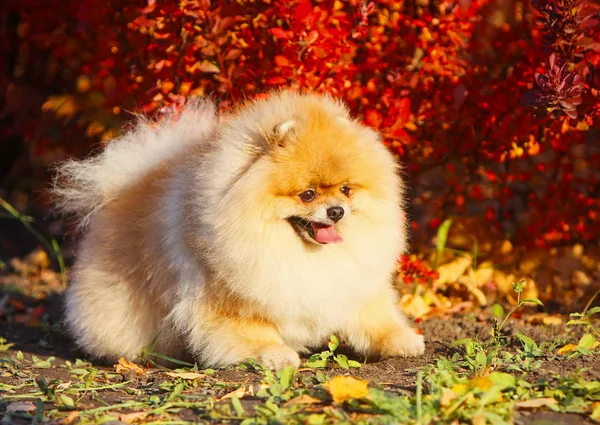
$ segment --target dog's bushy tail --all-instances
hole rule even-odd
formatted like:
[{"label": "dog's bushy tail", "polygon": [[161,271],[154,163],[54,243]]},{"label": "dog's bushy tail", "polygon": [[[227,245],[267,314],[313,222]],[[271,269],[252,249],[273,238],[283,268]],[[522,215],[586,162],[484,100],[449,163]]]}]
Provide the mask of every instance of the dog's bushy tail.
[{"label": "dog's bushy tail", "polygon": [[168,112],[165,118],[159,122],[140,117],[130,130],[108,144],[102,153],[84,160],[68,160],[56,166],[51,194],[55,205],[58,210],[76,215],[80,227],[85,227],[94,214],[125,190],[130,187],[162,161],[168,159],[179,152],[187,145],[200,143],[209,139],[216,127],[217,118],[214,104],[205,100],[188,101],[181,112]]}]

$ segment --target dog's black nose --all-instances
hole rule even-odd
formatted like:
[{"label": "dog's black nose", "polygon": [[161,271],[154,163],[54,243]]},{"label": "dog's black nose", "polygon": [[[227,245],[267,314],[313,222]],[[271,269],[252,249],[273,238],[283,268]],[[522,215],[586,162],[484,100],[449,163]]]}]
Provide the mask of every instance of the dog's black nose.
[{"label": "dog's black nose", "polygon": [[338,206],[334,206],[327,209],[327,214],[328,218],[335,222],[338,222],[344,215],[344,211],[343,207]]}]

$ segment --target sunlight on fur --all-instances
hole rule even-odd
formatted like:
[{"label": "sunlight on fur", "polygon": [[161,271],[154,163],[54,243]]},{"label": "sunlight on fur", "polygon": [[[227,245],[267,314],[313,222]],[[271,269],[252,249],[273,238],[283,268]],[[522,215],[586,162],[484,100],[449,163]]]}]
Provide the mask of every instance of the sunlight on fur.
[{"label": "sunlight on fur", "polygon": [[113,361],[123,356],[133,360],[158,336],[154,351],[180,359],[190,355],[203,366],[223,367],[254,358],[272,369],[301,364],[299,355],[323,344],[333,332],[353,347],[357,354],[371,356],[415,356],[424,353],[424,343],[399,310],[392,279],[397,257],[406,250],[406,227],[403,210],[403,188],[394,159],[373,131],[353,120],[342,103],[325,96],[280,92],[261,100],[249,102],[227,116],[217,117],[214,106],[206,101],[188,102],[181,114],[170,115],[157,126],[143,119],[121,138],[110,143],[101,155],[82,161],[71,161],[59,166],[54,190],[59,208],[78,216],[83,234],[66,299],[66,321],[77,343],[91,355]]}]

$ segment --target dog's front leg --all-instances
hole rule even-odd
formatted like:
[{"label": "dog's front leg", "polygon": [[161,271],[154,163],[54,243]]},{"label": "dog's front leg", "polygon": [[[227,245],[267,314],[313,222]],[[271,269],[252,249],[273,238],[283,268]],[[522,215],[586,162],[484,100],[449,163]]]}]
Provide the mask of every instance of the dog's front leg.
[{"label": "dog's front leg", "polygon": [[391,291],[387,294],[383,294],[368,301],[359,310],[356,316],[341,333],[342,337],[346,339],[358,353],[369,356],[380,357],[391,357],[395,356],[414,357],[424,353],[424,337],[415,331],[398,308],[395,295]]},{"label": "dog's front leg", "polygon": [[199,303],[194,310],[201,313],[192,315],[192,321],[188,325],[188,346],[193,355],[205,366],[223,367],[240,363],[250,358],[256,359],[260,363],[271,369],[278,370],[288,365],[299,367],[300,359],[298,353],[285,344],[276,327],[267,320],[257,315],[245,314],[239,311],[236,305],[221,304],[217,306],[204,303]]}]

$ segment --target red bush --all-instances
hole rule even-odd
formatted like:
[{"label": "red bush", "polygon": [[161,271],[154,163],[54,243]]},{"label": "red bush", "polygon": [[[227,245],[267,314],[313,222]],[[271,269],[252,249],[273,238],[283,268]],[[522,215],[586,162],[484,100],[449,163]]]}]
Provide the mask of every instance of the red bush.
[{"label": "red bush", "polygon": [[480,215],[519,242],[548,247],[563,243],[597,240],[600,234],[597,212],[600,205],[600,148],[597,142],[600,80],[600,13],[595,2],[583,0],[533,0],[533,5],[519,0],[353,1],[319,1],[211,2],[207,0],[162,1],[104,0],[60,1],[10,0],[2,16],[15,23],[13,39],[2,37],[3,69],[0,82],[5,104],[16,87],[34,88],[45,100],[44,109],[60,116],[60,131],[48,132],[49,120],[40,115],[27,122],[27,134],[41,146],[59,146],[82,153],[94,137],[111,135],[132,109],[154,114],[168,104],[182,102],[190,95],[213,96],[225,110],[242,98],[254,96],[272,87],[289,86],[332,93],[343,98],[363,121],[383,132],[385,144],[403,161],[410,186],[414,235],[427,235],[448,215]]}]

